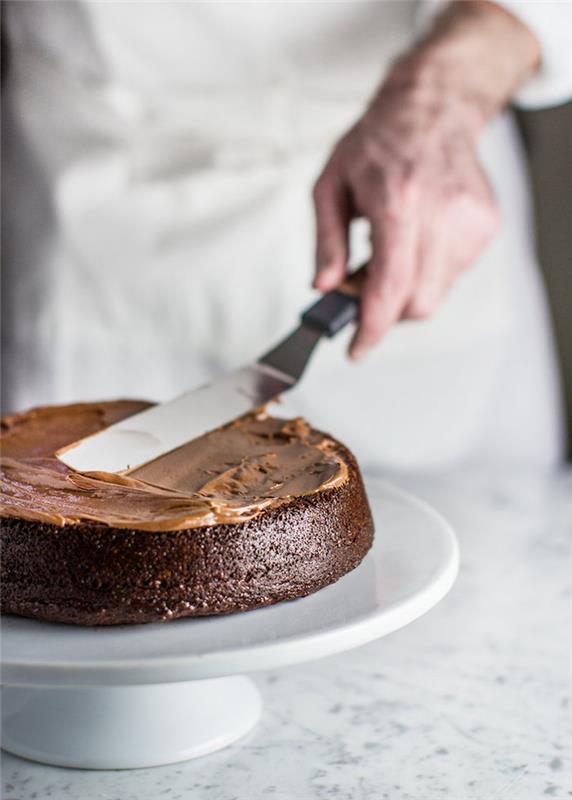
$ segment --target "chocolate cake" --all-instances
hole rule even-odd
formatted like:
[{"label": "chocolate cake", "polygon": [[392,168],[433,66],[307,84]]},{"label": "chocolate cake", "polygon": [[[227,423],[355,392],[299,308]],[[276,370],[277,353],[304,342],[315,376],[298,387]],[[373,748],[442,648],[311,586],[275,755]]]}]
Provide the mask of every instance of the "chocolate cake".
[{"label": "chocolate cake", "polygon": [[307,595],[333,582],[358,565],[372,544],[373,524],[357,463],[347,448],[329,436],[312,429],[303,419],[283,420],[260,413],[244,417],[125,475],[73,472],[54,457],[56,450],[148,406],[134,400],[41,408],[2,419],[2,529],[1,581],[4,613],[84,625],[138,623],[247,610]]}]

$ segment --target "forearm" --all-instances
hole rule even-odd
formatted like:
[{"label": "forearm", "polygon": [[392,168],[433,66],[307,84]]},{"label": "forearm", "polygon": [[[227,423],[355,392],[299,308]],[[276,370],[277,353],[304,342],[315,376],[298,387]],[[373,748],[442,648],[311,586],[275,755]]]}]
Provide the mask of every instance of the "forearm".
[{"label": "forearm", "polygon": [[469,117],[477,131],[493,115],[508,102],[516,90],[540,65],[540,47],[534,36],[525,25],[502,7],[486,0],[457,0],[447,5],[435,19],[431,28],[419,43],[395,62],[382,88],[384,92],[412,90],[421,103],[431,104],[436,98],[458,101],[469,109]]}]

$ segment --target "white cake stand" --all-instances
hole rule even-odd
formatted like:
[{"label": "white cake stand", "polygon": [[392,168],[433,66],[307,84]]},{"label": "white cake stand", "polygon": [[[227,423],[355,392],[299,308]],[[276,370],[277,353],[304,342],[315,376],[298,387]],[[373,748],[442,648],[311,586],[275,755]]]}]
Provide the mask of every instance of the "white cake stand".
[{"label": "white cake stand", "polygon": [[3,620],[3,748],[20,756],[54,765],[101,769],[148,767],[192,758],[220,749],[250,731],[261,714],[261,699],[253,682],[241,674],[306,661],[356,647],[396,630],[425,613],[446,594],[454,582],[458,568],[458,550],[453,530],[435,511],[417,499],[375,478],[365,481],[376,525],[375,545],[359,567],[336,583],[309,597],[242,614],[137,626],[86,628],[8,617]]}]

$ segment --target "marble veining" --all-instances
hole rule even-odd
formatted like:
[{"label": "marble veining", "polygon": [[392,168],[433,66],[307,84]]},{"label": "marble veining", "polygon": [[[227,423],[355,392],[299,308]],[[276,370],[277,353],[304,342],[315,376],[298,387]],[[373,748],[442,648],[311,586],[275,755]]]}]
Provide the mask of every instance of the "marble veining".
[{"label": "marble veining", "polygon": [[572,605],[572,472],[556,474],[458,472],[433,476],[394,476],[394,481],[430,501],[451,521],[457,531],[462,553],[462,569],[455,588],[439,606],[407,628],[357,650],[304,665],[256,674],[255,678],[264,696],[265,710],[261,723],[249,736],[229,748],[202,759],[155,769],[93,772],[46,767],[2,754],[3,800],[309,800],[535,800],[572,798],[572,742],[570,628]]}]

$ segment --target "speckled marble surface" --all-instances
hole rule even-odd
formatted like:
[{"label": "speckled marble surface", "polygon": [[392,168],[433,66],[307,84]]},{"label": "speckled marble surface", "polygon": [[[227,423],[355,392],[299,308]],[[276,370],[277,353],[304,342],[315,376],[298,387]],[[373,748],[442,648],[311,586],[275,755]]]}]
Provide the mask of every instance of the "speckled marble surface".
[{"label": "speckled marble surface", "polygon": [[376,643],[313,663],[255,675],[266,705],[262,721],[249,736],[227,749],[195,761],[147,770],[92,772],[47,767],[2,754],[3,800],[310,800],[434,800],[535,800],[572,797],[572,755],[570,626],[572,606],[572,472],[541,476],[527,473],[508,476],[466,472],[445,476],[396,478],[396,482],[433,503],[455,525],[462,551],[462,573],[448,597],[424,618]]}]

